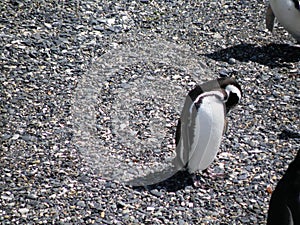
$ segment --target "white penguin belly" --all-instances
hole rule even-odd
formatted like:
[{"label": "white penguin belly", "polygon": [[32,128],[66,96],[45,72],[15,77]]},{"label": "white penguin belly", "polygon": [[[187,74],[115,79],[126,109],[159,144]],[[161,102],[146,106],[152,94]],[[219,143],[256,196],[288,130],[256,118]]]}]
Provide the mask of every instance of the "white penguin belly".
[{"label": "white penguin belly", "polygon": [[[203,99],[200,107],[197,112],[197,116],[194,122],[189,129],[194,134],[190,136],[190,146],[188,164],[188,170],[192,173],[199,170],[203,170],[207,168],[213,161],[219,149],[222,137],[224,126],[225,119],[224,116],[224,104],[218,97],[214,96],[210,96]],[[196,110],[194,106],[194,110]]]},{"label": "white penguin belly", "polygon": [[295,8],[294,3],[290,0],[271,0],[270,3],[272,9],[275,16],[282,26],[298,41],[300,41],[300,11]]}]

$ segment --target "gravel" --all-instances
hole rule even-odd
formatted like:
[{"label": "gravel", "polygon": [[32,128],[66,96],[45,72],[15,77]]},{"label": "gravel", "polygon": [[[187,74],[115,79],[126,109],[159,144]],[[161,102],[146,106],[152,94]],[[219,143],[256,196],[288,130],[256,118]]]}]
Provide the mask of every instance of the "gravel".
[{"label": "gravel", "polygon": [[[271,192],[300,147],[299,133],[300,71],[300,52],[291,36],[278,24],[271,35],[264,26],[266,1],[106,1],[29,1],[5,0],[0,3],[0,128],[0,224],[204,224],[265,224]],[[211,167],[215,171],[223,171],[227,175],[225,179],[203,177],[203,188],[193,188],[187,172],[181,172],[168,181],[149,187],[132,188],[123,184],[124,173],[131,175],[142,170],[160,166],[174,154],[174,132],[184,97],[193,84],[219,76],[233,76],[241,83],[244,93],[242,103],[229,115],[229,128],[223,140],[219,154]]]}]

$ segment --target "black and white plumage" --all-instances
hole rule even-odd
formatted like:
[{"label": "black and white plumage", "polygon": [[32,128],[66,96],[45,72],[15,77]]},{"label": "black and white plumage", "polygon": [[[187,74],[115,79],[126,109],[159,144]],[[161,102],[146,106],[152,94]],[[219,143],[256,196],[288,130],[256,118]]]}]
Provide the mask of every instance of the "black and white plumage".
[{"label": "black and white plumage", "polygon": [[270,0],[270,3],[267,10],[266,17],[266,25],[268,29],[272,32],[274,24],[275,16],[277,19],[280,23],[299,43],[300,41],[300,5],[299,0]]},{"label": "black and white plumage", "polygon": [[176,157],[174,161],[175,166],[178,168],[186,167],[191,174],[207,169],[208,167],[213,161],[219,149],[222,137],[226,123],[225,116],[241,99],[242,93],[240,85],[233,78],[219,78],[219,79],[211,81],[195,87],[187,96],[184,107],[182,111],[181,117],[178,123],[176,134]]},{"label": "black and white plumage", "polygon": [[[190,174],[195,174],[199,171],[206,169],[213,161],[219,149],[223,132],[226,125],[225,115],[241,100],[242,93],[240,85],[233,78],[218,78],[218,79],[210,81],[197,86],[192,90],[187,95],[177,127],[175,139],[176,145],[176,155],[172,162],[164,170],[151,173],[142,177],[135,178],[127,182],[129,185],[136,186],[142,186],[154,184],[163,181],[172,176],[177,172],[183,169],[187,169]],[[194,181],[195,186],[199,186]]]},{"label": "black and white plumage", "polygon": [[300,150],[298,152],[295,159],[290,164],[286,172],[278,183],[273,193],[270,201],[268,214],[267,225],[300,225]]}]

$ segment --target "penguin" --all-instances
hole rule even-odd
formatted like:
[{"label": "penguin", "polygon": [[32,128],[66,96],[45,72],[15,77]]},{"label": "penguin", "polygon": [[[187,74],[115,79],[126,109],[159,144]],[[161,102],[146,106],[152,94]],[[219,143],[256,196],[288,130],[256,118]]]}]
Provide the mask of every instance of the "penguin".
[{"label": "penguin", "polygon": [[220,78],[197,86],[192,90],[188,94],[179,120],[177,126],[175,138],[176,148],[176,156],[174,160],[174,164],[176,168],[186,168],[192,176],[194,186],[199,186],[198,175],[200,171],[206,170],[213,161],[216,156],[220,146],[223,133],[226,129],[226,115],[239,103],[242,96],[242,91],[240,86],[233,78]]},{"label": "penguin", "polygon": [[269,206],[267,221],[267,225],[296,225],[300,224],[300,152],[299,150],[295,158],[290,164],[287,170],[281,179],[278,183],[275,189],[272,194]]},{"label": "penguin", "polygon": [[226,127],[226,121],[225,117],[239,102],[242,96],[242,91],[240,86],[234,78],[222,77],[196,86],[188,93],[180,117],[178,121],[175,135],[176,155],[172,161],[161,171],[155,171],[144,176],[132,179],[126,183],[132,186],[145,186],[155,184],[163,181],[171,177],[180,170],[187,170],[192,176],[194,186],[199,188],[198,172],[207,169],[216,156],[220,146],[223,133]]},{"label": "penguin", "polygon": [[270,0],[270,2],[267,9],[266,16],[266,26],[268,30],[272,32],[273,30],[274,22],[276,16],[277,19],[288,32],[296,39],[299,44],[300,42],[300,5],[299,0]]}]

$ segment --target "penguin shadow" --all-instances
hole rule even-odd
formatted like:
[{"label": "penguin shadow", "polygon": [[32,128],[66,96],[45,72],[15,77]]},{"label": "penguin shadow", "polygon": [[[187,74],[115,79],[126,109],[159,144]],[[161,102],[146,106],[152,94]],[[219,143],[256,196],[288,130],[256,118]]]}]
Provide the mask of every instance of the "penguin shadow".
[{"label": "penguin shadow", "polygon": [[138,191],[145,190],[145,189],[149,191],[156,189],[157,190],[164,190],[168,192],[175,192],[179,190],[185,189],[188,186],[192,186],[193,184],[193,180],[191,175],[188,171],[182,170],[184,171],[179,171],[169,178],[166,179],[166,180],[153,184],[145,186],[136,186],[132,187],[133,189]]},{"label": "penguin shadow", "polygon": [[242,62],[246,62],[250,61],[258,63],[264,65],[271,67],[269,68],[282,67],[286,67],[287,63],[300,62],[300,46],[294,46],[287,44],[280,44],[272,43],[262,46],[257,46],[254,44],[250,44],[245,43],[237,45],[208,54],[204,55],[208,57],[217,61],[229,62],[228,61],[231,57]]}]

